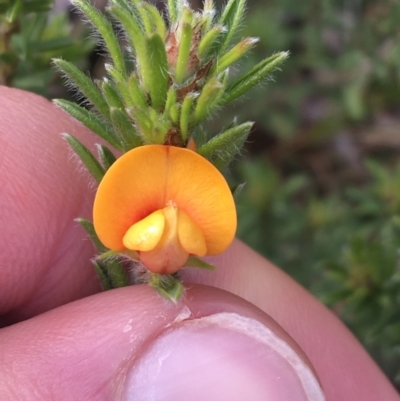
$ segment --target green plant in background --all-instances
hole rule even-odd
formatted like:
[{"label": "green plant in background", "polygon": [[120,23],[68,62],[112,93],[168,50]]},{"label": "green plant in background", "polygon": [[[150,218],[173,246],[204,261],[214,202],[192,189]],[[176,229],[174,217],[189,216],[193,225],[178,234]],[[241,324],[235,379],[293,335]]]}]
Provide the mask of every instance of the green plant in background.
[{"label": "green plant in background", "polygon": [[54,0],[1,0],[0,5],[0,84],[20,88],[48,96],[56,92],[55,79],[58,74],[51,65],[51,59],[56,56],[78,63],[86,63],[85,58],[93,48],[93,43],[89,40],[82,41],[84,35],[80,33],[73,37],[71,32],[72,28],[65,13],[57,15],[48,15],[53,6]]},{"label": "green plant in background", "polygon": [[294,277],[335,311],[358,337],[396,385],[400,387],[400,287],[399,252],[400,174],[399,153],[400,117],[397,110],[400,99],[400,65],[399,26],[400,4],[396,1],[329,1],[309,3],[280,0],[264,2],[254,1],[249,9],[247,34],[261,36],[261,44],[243,64],[256,62],[263,52],[273,51],[275,46],[289,49],[292,55],[276,83],[268,86],[267,91],[255,90],[247,102],[237,104],[234,113],[245,108],[256,122],[256,149],[248,142],[249,160],[238,162],[234,169],[238,182],[246,181],[246,189],[239,200],[239,236]]}]

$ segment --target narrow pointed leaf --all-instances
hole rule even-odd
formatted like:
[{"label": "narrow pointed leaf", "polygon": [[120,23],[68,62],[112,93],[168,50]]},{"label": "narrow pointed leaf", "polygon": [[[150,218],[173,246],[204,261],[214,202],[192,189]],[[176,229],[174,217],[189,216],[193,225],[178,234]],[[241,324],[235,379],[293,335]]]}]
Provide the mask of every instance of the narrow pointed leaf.
[{"label": "narrow pointed leaf", "polygon": [[166,35],[166,26],[164,20],[162,16],[155,6],[147,2],[143,2],[141,6],[148,14],[150,18],[155,26],[155,32],[157,32],[162,39],[165,39]]},{"label": "narrow pointed leaf", "polygon": [[89,150],[89,149],[82,144],[82,143],[72,136],[68,134],[63,134],[63,136],[71,147],[79,157],[88,170],[99,184],[100,180],[101,181],[105,173],[104,169]]},{"label": "narrow pointed leaf", "polygon": [[175,75],[175,79],[178,84],[182,83],[186,77],[188,69],[188,63],[190,51],[192,43],[193,30],[191,24],[184,24],[182,27],[180,44],[176,66]]},{"label": "narrow pointed leaf", "polygon": [[[128,82],[128,90],[133,102],[132,107],[134,107],[147,108],[148,104],[147,103],[145,94],[142,89],[139,85],[138,79],[135,74],[132,74]],[[129,107],[128,103],[126,107]]]},{"label": "narrow pointed leaf", "polygon": [[100,162],[105,171],[107,171],[116,160],[116,158],[109,148],[100,144],[96,144],[97,149]]},{"label": "narrow pointed leaf", "polygon": [[125,76],[126,72],[123,53],[121,48],[119,44],[119,40],[115,34],[113,28],[111,24],[106,18],[103,14],[102,14],[87,1],[83,0],[72,0],[72,3],[82,11],[89,19],[96,29],[100,34],[104,42],[114,64]]},{"label": "narrow pointed leaf", "polygon": [[248,72],[242,76],[228,87],[225,92],[225,94],[221,101],[221,105],[225,105],[229,103],[242,95],[259,83],[270,74],[284,62],[289,56],[288,52],[280,52],[264,60],[259,63]]},{"label": "narrow pointed leaf", "polygon": [[118,139],[107,124],[102,121],[97,115],[80,106],[75,103],[62,99],[58,99],[53,101],[56,105],[65,111],[92,131],[96,133],[100,137],[107,141],[109,144],[118,149],[121,149],[121,145]]},{"label": "narrow pointed leaf", "polygon": [[228,165],[240,150],[248,136],[248,135],[253,124],[252,122],[247,122],[232,128],[231,128],[212,138],[198,149],[198,153],[213,162],[213,163],[217,168],[221,169]]},{"label": "narrow pointed leaf", "polygon": [[104,290],[108,290],[116,288],[124,287],[129,285],[129,281],[125,270],[122,261],[118,259],[100,260],[97,259],[92,261],[96,271],[101,281]]},{"label": "narrow pointed leaf", "polygon": [[194,117],[196,124],[204,120],[214,108],[219,97],[223,92],[223,85],[215,78],[208,81],[205,85],[197,101],[196,106],[194,112]]},{"label": "narrow pointed leaf", "polygon": [[246,38],[237,44],[230,50],[221,57],[215,65],[217,74],[224,70],[231,65],[237,61],[242,57],[258,42],[258,38]]},{"label": "narrow pointed leaf", "polygon": [[125,107],[122,100],[120,96],[117,92],[114,86],[110,81],[106,80],[103,81],[98,84],[100,88],[106,101],[110,108],[119,108],[124,109]]},{"label": "narrow pointed leaf", "polygon": [[121,23],[124,30],[126,34],[127,39],[130,45],[135,52],[139,62],[139,66],[142,62],[142,59],[144,55],[145,49],[145,34],[142,28],[141,22],[136,14],[132,12],[128,12],[126,8],[121,7],[119,6],[113,5],[109,8],[109,12]]},{"label": "narrow pointed leaf", "polygon": [[181,0],[168,0],[168,7],[169,19],[171,23],[171,25],[175,23],[176,23],[178,18],[180,5],[179,4]]},{"label": "narrow pointed leaf", "polygon": [[181,135],[184,142],[188,139],[188,134],[190,119],[192,111],[192,108],[194,100],[197,96],[197,94],[191,93],[189,93],[184,99],[182,103],[180,118],[180,127]]},{"label": "narrow pointed leaf", "polygon": [[100,92],[89,77],[88,77],[76,67],[70,63],[61,59],[52,60],[56,66],[66,77],[74,86],[78,90],[83,94],[86,98],[105,118],[109,119],[109,107],[107,103]]},{"label": "narrow pointed leaf", "polygon": [[107,251],[107,249],[101,242],[96,233],[92,222],[83,218],[77,218],[76,221],[83,227],[87,234],[90,238],[95,246],[97,251],[98,252],[102,253]]},{"label": "narrow pointed leaf", "polygon": [[111,108],[111,120],[113,124],[114,128],[116,132],[120,138],[123,145],[124,152],[141,145],[142,141],[136,129],[124,110],[121,110],[117,108]]},{"label": "narrow pointed leaf", "polygon": [[158,34],[155,34],[146,39],[146,54],[145,58],[141,60],[142,65],[141,72],[144,82],[150,93],[152,105],[155,109],[161,109],[165,104],[167,94],[168,76],[168,65],[166,52],[164,42]]},{"label": "narrow pointed leaf", "polygon": [[218,50],[218,54],[222,55],[222,54],[229,46],[233,38],[236,34],[242,20],[244,14],[245,8],[246,0],[229,0],[218,22],[218,23],[226,28],[223,41],[221,43]]}]

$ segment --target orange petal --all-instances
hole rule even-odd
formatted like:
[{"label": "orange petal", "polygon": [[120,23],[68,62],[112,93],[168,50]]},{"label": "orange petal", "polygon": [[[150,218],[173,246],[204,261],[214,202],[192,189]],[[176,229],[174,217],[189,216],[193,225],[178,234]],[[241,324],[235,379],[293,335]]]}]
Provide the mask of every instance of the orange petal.
[{"label": "orange petal", "polygon": [[122,156],[112,165],[100,183],[95,199],[93,216],[96,233],[105,246],[116,251],[126,249],[122,239],[130,227],[157,210],[161,210],[171,203],[187,214],[190,218],[200,229],[204,236],[208,254],[218,254],[227,248],[233,239],[236,229],[236,212],[234,202],[229,188],[222,174],[208,161],[197,153],[187,149],[161,145],[148,145],[133,149]]},{"label": "orange petal", "polygon": [[178,224],[178,236],[181,246],[190,254],[198,256],[204,256],[207,252],[207,248],[203,233],[200,228],[186,213],[179,209]]},{"label": "orange petal", "polygon": [[131,250],[142,251],[149,251],[155,248],[162,236],[165,225],[165,219],[164,214],[160,209],[159,211],[154,212],[145,218],[134,224],[127,231],[123,238],[123,243],[125,247]]}]

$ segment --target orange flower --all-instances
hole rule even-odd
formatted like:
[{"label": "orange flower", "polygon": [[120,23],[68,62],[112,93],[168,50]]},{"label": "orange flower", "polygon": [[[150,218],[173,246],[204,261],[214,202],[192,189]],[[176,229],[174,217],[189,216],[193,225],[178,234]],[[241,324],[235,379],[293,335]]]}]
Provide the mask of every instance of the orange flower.
[{"label": "orange flower", "polygon": [[94,204],[94,225],[96,233],[105,246],[117,252],[136,251],[142,263],[153,273],[171,274],[180,269],[186,262],[190,255],[201,256],[218,254],[225,250],[233,240],[237,225],[235,205],[231,192],[222,174],[207,160],[191,150],[171,146],[157,145],[148,145],[136,148],[126,153],[115,162],[107,172],[99,185]]}]

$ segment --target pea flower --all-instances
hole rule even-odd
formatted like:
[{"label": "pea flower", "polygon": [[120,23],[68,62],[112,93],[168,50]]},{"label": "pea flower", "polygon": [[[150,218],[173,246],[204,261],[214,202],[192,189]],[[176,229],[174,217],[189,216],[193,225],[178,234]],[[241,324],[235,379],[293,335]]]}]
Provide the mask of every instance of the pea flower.
[{"label": "pea flower", "polygon": [[100,183],[95,199],[93,215],[95,232],[106,247],[117,252],[134,254],[150,272],[162,274],[173,274],[185,265],[189,256],[215,255],[225,250],[233,240],[237,225],[235,205],[231,192],[222,174],[207,160],[198,154],[188,149],[164,145],[146,145],[134,149],[121,156],[109,169]]}]

